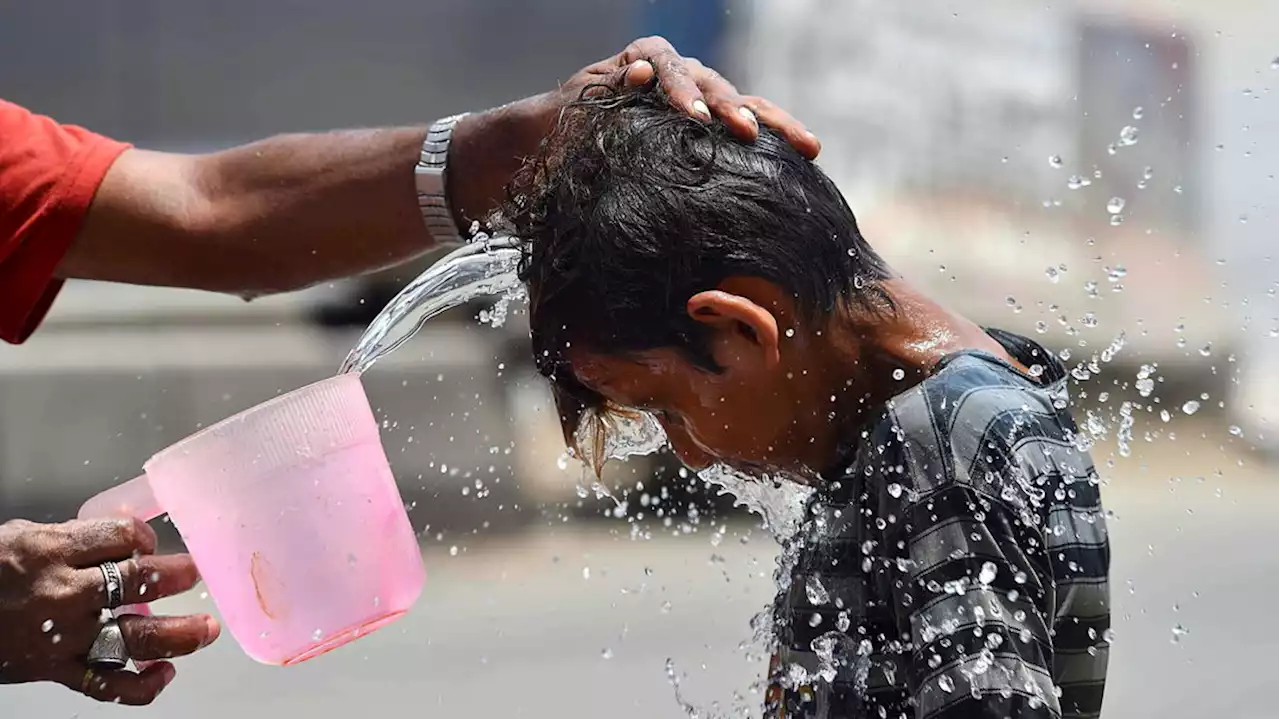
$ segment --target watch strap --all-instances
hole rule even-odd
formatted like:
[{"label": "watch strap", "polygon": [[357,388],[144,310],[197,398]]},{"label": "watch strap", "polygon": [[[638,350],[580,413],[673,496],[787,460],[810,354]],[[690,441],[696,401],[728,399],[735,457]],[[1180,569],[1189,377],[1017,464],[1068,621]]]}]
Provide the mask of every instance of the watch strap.
[{"label": "watch strap", "polygon": [[415,168],[415,181],[418,203],[424,222],[434,239],[440,243],[458,243],[462,241],[446,193],[446,177],[448,153],[454,127],[468,113],[462,113],[437,120],[429,128],[421,149],[420,158]]}]

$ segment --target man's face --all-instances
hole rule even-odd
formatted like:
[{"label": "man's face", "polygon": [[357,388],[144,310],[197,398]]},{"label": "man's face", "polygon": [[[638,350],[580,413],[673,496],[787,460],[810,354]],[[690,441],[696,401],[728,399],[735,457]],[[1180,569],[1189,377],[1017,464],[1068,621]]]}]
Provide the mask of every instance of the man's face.
[{"label": "man's face", "polygon": [[748,471],[791,469],[813,449],[812,436],[819,428],[810,420],[816,411],[823,418],[830,408],[812,400],[821,379],[810,368],[814,355],[814,342],[795,331],[795,310],[788,292],[757,278],[728,278],[717,289],[698,293],[687,301],[688,316],[705,325],[706,350],[720,371],[699,368],[676,348],[658,348],[623,357],[575,347],[567,357],[578,380],[617,407],[648,411],[661,423],[675,452],[687,466],[699,469],[719,462]]},{"label": "man's face", "polygon": [[699,368],[673,349],[656,349],[634,357],[605,356],[586,352],[571,354],[571,363],[578,380],[616,406],[650,413],[663,428],[674,452],[686,466],[697,470],[720,462],[746,471],[760,471],[786,464],[779,450],[786,446],[787,413],[776,391],[770,391],[773,381],[756,373],[752,378],[730,366],[720,373]]}]

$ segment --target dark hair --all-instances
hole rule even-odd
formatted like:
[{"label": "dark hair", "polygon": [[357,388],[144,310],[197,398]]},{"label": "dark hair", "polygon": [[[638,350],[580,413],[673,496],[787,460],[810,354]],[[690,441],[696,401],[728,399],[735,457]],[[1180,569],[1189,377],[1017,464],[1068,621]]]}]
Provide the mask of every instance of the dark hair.
[{"label": "dark hair", "polygon": [[709,371],[719,370],[705,343],[704,326],[686,315],[687,298],[732,276],[759,276],[793,293],[803,321],[820,321],[840,305],[886,306],[877,282],[890,277],[890,269],[861,236],[851,209],[830,179],[775,132],[764,127],[754,144],[734,138],[721,122],[703,123],[674,108],[657,87],[624,90],[593,85],[562,113],[556,128],[508,186],[508,200],[499,211],[495,227],[524,241],[520,276],[529,291],[533,351],[539,371],[551,380],[567,443],[574,447],[574,435],[584,410],[605,410],[603,399],[576,381],[565,357],[570,345],[616,356],[659,347],[677,348],[694,364]]}]

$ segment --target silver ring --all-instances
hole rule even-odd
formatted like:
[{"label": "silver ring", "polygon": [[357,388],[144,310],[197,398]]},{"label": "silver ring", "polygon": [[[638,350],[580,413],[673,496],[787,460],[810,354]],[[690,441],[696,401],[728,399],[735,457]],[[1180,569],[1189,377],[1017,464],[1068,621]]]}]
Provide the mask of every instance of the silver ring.
[{"label": "silver ring", "polygon": [[96,669],[111,670],[119,670],[126,667],[130,659],[118,621],[113,617],[104,622],[89,651],[87,659],[90,666]]},{"label": "silver ring", "polygon": [[98,565],[103,576],[106,599],[106,609],[113,610],[124,604],[123,578],[119,566],[116,562],[108,561]]}]

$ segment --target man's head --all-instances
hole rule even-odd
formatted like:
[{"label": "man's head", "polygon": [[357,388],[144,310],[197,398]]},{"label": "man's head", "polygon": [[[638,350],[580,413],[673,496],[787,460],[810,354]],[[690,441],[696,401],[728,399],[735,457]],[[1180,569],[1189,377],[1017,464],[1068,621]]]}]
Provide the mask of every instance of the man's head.
[{"label": "man's head", "polygon": [[537,157],[515,178],[503,216],[507,230],[525,241],[521,278],[528,285],[534,354],[540,371],[551,380],[568,442],[583,436],[578,424],[597,421],[604,412],[631,409],[651,411],[662,423],[674,449],[688,465],[699,466],[718,460],[752,468],[786,464],[805,437],[797,436],[797,412],[812,411],[825,416],[831,407],[800,407],[801,389],[817,378],[804,377],[804,352],[835,314],[883,309],[885,298],[878,288],[890,271],[861,236],[850,208],[831,181],[776,134],[764,128],[754,144],[737,141],[719,124],[703,124],[670,107],[659,91],[599,89],[567,110]]}]

